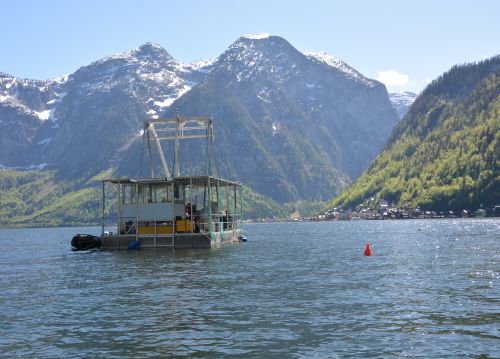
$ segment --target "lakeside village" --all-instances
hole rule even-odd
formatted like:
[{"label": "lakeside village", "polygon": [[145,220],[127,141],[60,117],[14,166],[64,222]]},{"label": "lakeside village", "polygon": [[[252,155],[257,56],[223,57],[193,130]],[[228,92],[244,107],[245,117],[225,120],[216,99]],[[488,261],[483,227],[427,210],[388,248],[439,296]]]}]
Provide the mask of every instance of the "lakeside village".
[{"label": "lakeside village", "polygon": [[382,199],[375,208],[361,205],[359,211],[352,211],[335,208],[315,217],[312,217],[308,220],[317,221],[342,220],[376,220],[399,219],[426,219],[449,218],[467,218],[500,217],[500,205],[495,206],[489,210],[481,208],[474,211],[470,211],[465,209],[459,212],[449,211],[436,211],[422,210],[418,207],[413,209],[398,208]]},{"label": "lakeside village", "polygon": [[290,221],[324,221],[347,220],[379,220],[402,219],[428,219],[451,218],[472,218],[495,217],[500,217],[500,204],[489,208],[481,208],[474,211],[464,209],[460,211],[443,211],[423,210],[418,207],[412,209],[398,208],[392,203],[381,198],[375,206],[375,201],[372,197],[372,205],[360,205],[357,210],[334,208],[312,217],[301,217],[298,211],[294,212],[290,218],[284,219],[261,219],[256,221],[261,222]]}]

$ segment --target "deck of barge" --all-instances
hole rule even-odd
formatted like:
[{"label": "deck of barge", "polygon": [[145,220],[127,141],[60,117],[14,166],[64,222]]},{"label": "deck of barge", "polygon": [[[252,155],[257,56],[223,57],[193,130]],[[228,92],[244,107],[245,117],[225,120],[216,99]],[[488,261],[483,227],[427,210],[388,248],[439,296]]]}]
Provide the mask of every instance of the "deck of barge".
[{"label": "deck of barge", "polygon": [[127,250],[131,244],[137,240],[140,240],[140,248],[147,249],[174,248],[172,249],[199,249],[210,248],[214,245],[222,243],[234,242],[238,241],[238,237],[241,231],[237,230],[234,231],[230,230],[229,231],[213,233],[213,238],[207,233],[186,233],[171,235],[140,236],[132,235],[122,235],[112,234],[102,236],[102,249],[109,250]]}]

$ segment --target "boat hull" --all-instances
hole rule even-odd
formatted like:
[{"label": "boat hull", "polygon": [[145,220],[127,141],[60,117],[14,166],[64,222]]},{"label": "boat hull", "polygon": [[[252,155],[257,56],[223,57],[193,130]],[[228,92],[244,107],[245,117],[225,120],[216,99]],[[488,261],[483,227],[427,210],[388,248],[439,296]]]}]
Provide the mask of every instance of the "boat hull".
[{"label": "boat hull", "polygon": [[185,249],[207,249],[225,243],[238,242],[241,235],[241,230],[227,230],[223,232],[201,233],[183,233],[172,235],[116,235],[118,234],[104,235],[102,238],[102,249],[107,250],[128,250],[131,244],[138,240],[139,244],[138,248],[143,249],[158,249],[162,248]]}]

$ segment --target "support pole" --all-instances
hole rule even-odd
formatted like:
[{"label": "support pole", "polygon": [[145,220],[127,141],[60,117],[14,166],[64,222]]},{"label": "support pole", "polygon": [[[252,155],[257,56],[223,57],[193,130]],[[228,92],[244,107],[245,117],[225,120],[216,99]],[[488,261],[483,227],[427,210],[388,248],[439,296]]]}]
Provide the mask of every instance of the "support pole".
[{"label": "support pole", "polygon": [[193,212],[193,200],[192,196],[193,192],[192,179],[192,177],[190,177],[190,190],[189,188],[190,194],[190,220],[189,218],[191,225],[191,233],[193,233],[193,221],[194,217]]},{"label": "support pole", "polygon": [[[217,205],[217,212],[219,232],[223,233],[223,224],[221,221],[222,218],[220,206],[220,184],[218,179],[217,181],[216,187]],[[222,227],[221,225],[222,223]]]},{"label": "support pole", "polygon": [[232,226],[233,230],[237,229],[237,221],[238,221],[236,212],[237,206],[237,193],[236,186],[233,185],[233,201],[232,220]]},{"label": "support pole", "polygon": [[208,184],[208,197],[209,215],[209,233],[212,240],[213,238],[212,217],[212,202],[211,185],[211,181],[210,177],[207,178]]},{"label": "support pole", "polygon": [[146,136],[147,134],[148,157],[149,157],[150,167],[150,174],[151,178],[154,178],[154,165],[152,155],[150,139],[150,133],[149,128],[145,131],[147,131]]},{"label": "support pole", "polygon": [[209,121],[210,143],[211,141],[211,151],[212,161],[211,159],[212,167],[212,175],[216,177],[217,175],[216,171],[215,156],[215,149],[214,138],[213,125],[212,118],[210,118]]},{"label": "support pole", "polygon": [[207,140],[206,145],[207,166],[207,175],[210,176],[211,174],[211,166],[210,147],[210,134],[208,122],[206,122],[206,136]]},{"label": "support pole", "polygon": [[172,206],[173,220],[173,224],[172,228],[174,237],[174,241],[175,241],[176,225],[176,220],[175,205],[175,201],[176,195],[175,197],[176,187],[175,181],[176,180],[172,181]]},{"label": "support pole", "polygon": [[122,196],[121,189],[121,185],[119,181],[116,186],[117,186],[117,210],[118,214],[117,223],[117,234],[120,234],[120,230],[122,227],[123,218],[122,217],[122,204],[123,202],[121,196]]},{"label": "support pole", "polygon": [[104,234],[105,220],[105,185],[105,181],[102,181],[102,225],[101,236],[105,235]]},{"label": "support pole", "polygon": [[135,229],[136,241],[138,240],[139,232],[139,185],[137,182],[135,186],[136,190],[136,199],[135,210],[136,214],[135,223]]},{"label": "support pole", "polygon": [[241,217],[240,222],[243,223],[244,219],[243,204],[242,187],[239,188],[240,205],[240,209]]},{"label": "support pole", "polygon": [[174,168],[174,177],[179,177],[180,175],[179,154],[179,139],[180,121],[179,112],[177,108],[176,111],[176,121],[175,142],[175,156],[174,163],[175,161]]},{"label": "support pole", "polygon": [[154,124],[149,124],[149,128],[154,138],[157,149],[158,154],[161,162],[165,177],[168,178],[170,177],[170,172],[169,172],[165,157],[163,153],[163,151],[161,147],[160,141],[154,127]]}]

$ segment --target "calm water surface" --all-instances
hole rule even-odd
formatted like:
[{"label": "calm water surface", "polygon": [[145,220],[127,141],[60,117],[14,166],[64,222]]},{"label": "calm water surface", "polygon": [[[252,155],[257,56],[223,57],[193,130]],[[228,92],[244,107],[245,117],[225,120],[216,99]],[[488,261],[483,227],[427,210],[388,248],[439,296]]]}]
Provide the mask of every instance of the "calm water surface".
[{"label": "calm water surface", "polygon": [[[77,232],[99,234],[99,228],[75,228],[0,230],[0,358],[91,358],[182,357],[218,358],[224,357],[347,358],[500,358],[500,220],[459,220],[369,221],[313,223],[249,224],[244,229],[250,242],[228,245],[210,250],[184,251],[70,252],[70,238]],[[363,257],[365,241],[372,242],[373,257]]]}]

